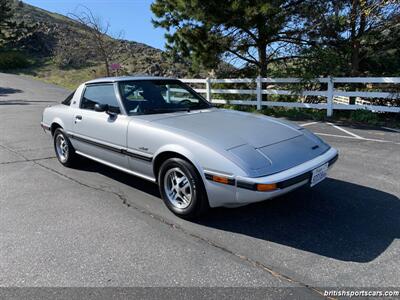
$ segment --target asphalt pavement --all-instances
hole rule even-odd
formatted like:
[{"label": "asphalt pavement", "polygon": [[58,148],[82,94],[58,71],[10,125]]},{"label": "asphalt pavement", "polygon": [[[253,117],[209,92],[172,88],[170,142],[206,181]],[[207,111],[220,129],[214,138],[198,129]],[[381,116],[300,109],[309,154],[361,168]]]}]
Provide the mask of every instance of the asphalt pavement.
[{"label": "asphalt pavement", "polygon": [[154,184],[87,160],[75,169],[63,168],[55,158],[51,138],[40,129],[41,114],[45,106],[59,102],[68,94],[67,90],[24,77],[0,73],[0,286],[35,287],[133,287],[274,287],[281,296],[290,295],[295,291],[310,297],[317,296],[328,287],[360,287],[379,288],[400,286],[400,180],[400,133],[393,129],[375,128],[316,122],[299,122],[339,150],[340,158],[326,180],[312,189],[303,189],[276,199],[235,209],[220,208],[212,210],[199,221],[190,222],[177,218],[166,209]]}]

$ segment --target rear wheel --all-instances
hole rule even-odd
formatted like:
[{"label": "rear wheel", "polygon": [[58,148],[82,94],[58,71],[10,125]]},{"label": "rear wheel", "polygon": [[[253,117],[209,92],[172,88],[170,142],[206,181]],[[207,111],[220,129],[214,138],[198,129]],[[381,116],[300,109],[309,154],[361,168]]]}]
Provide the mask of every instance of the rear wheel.
[{"label": "rear wheel", "polygon": [[193,165],[183,159],[177,158],[170,158],[163,163],[160,169],[158,177],[158,181],[161,195],[167,207],[175,214],[186,219],[192,219],[197,217],[203,213],[208,209],[208,200],[202,180]]},{"label": "rear wheel", "polygon": [[61,128],[57,128],[55,131],[53,136],[54,140],[54,147],[57,158],[61,164],[62,164],[67,167],[69,167],[73,165],[76,161],[77,160],[77,156],[73,147],[69,139],[65,133]]}]

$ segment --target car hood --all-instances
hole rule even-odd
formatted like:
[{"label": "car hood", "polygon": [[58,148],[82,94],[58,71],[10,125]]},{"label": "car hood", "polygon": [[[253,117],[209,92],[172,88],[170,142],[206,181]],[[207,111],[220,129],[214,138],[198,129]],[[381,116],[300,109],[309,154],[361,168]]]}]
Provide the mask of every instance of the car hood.
[{"label": "car hood", "polygon": [[330,147],[309,131],[295,124],[261,115],[221,109],[211,109],[202,111],[195,111],[188,113],[177,113],[165,115],[156,115],[148,116],[147,121],[154,122],[161,126],[165,126],[171,130],[175,128],[180,132],[186,132],[193,138],[199,137],[202,141],[208,141],[212,144],[224,149],[229,153],[230,159],[247,172],[248,176],[255,177],[270,175],[290,168],[312,159],[327,151]]},{"label": "car hood", "polygon": [[288,124],[272,118],[260,115],[229,110],[221,109],[214,109],[203,111],[195,111],[188,113],[181,113],[177,114],[160,116],[151,120],[159,124],[185,131],[198,136],[222,147],[223,149],[228,150],[246,144],[256,148],[260,148],[278,143],[287,140],[292,139],[302,134],[297,125]]}]

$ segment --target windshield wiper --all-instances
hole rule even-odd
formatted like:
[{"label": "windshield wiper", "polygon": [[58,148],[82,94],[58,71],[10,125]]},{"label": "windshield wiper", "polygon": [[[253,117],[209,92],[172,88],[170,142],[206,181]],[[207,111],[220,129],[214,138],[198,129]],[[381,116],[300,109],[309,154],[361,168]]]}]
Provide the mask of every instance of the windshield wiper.
[{"label": "windshield wiper", "polygon": [[190,107],[186,107],[188,108],[151,108],[146,110],[146,112],[170,112],[181,111],[185,111],[190,112]]}]

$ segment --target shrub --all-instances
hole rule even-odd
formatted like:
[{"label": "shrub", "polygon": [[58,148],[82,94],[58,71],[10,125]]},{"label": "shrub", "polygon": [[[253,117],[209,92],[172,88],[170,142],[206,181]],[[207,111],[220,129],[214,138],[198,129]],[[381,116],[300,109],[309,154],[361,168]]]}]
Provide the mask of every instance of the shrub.
[{"label": "shrub", "polygon": [[297,108],[275,107],[268,107],[262,109],[262,113],[273,116],[278,117],[283,117],[287,118],[291,120],[301,120],[310,119],[318,121],[324,120],[327,118],[326,115],[326,111],[324,110],[309,109]]},{"label": "shrub", "polygon": [[379,117],[377,113],[372,112],[368,110],[361,110],[352,111],[350,115],[350,119],[354,121],[376,125],[379,123]]},{"label": "shrub", "polygon": [[7,70],[28,67],[30,63],[24,54],[20,52],[16,51],[1,51],[0,54],[0,70]]},{"label": "shrub", "polygon": [[[298,108],[274,107],[265,107],[259,112],[263,114],[275,117],[283,117],[292,120],[313,120],[317,121],[338,120],[348,122],[355,122],[377,126],[400,127],[400,117],[398,113],[379,113],[361,109],[356,111],[340,110],[334,110],[334,117],[328,118],[326,115],[326,110],[322,110]],[[249,106],[231,105],[227,104],[219,107],[250,112],[257,112],[255,106]]]}]

